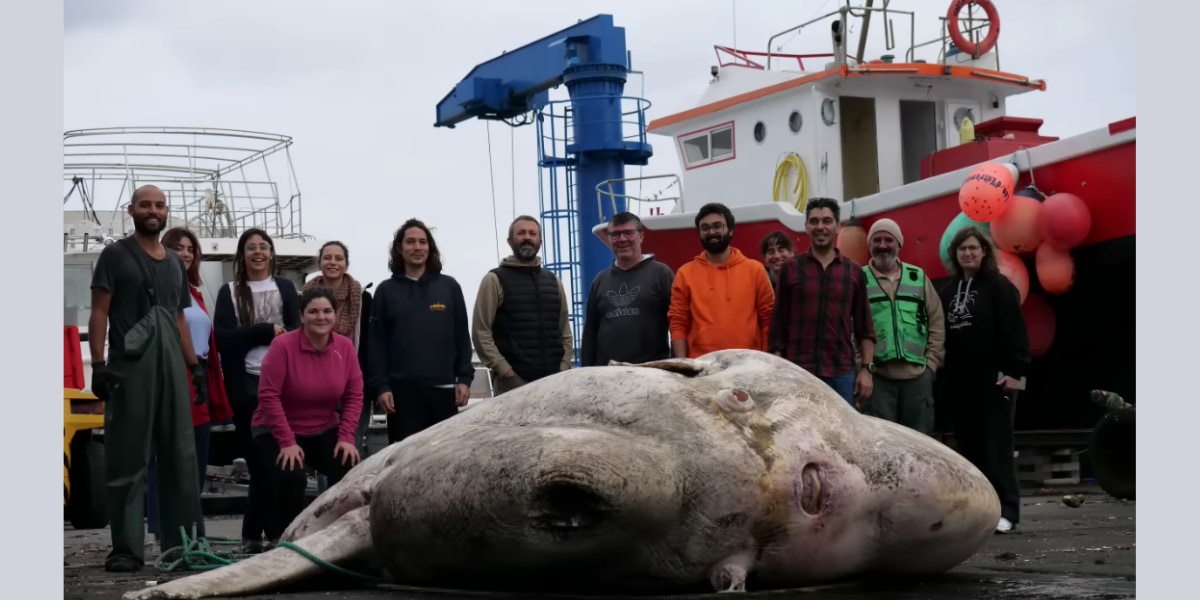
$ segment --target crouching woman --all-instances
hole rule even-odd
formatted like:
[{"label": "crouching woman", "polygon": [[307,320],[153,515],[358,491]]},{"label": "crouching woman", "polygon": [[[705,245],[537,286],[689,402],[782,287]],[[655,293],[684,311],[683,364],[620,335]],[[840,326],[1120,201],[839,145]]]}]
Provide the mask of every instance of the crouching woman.
[{"label": "crouching woman", "polygon": [[275,465],[270,470],[270,504],[272,512],[265,527],[269,544],[275,545],[285,529],[303,509],[307,484],[306,466],[326,476],[330,486],[336,484],[359,460],[355,437],[363,402],[363,378],[354,344],[349,338],[333,331],[337,316],[334,292],[324,287],[305,289],[300,299],[301,328],[275,337],[263,361],[258,392],[259,403],[252,420],[255,450],[262,465]]}]

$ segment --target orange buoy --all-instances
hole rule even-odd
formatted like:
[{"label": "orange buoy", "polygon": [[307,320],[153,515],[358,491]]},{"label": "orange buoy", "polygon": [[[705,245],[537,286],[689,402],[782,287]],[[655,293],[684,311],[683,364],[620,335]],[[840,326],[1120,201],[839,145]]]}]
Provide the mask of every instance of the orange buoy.
[{"label": "orange buoy", "polygon": [[1058,193],[1046,198],[1039,212],[1038,225],[1039,232],[1044,242],[1062,250],[1070,250],[1083,243],[1089,234],[1092,221],[1089,208],[1080,197],[1067,193]]},{"label": "orange buoy", "polygon": [[1000,217],[991,222],[991,232],[994,241],[1000,249],[1017,254],[1028,254],[1034,252],[1042,242],[1038,219],[1042,205],[1037,199],[1019,194],[1011,197],[1008,210]]},{"label": "orange buoy", "polygon": [[866,265],[870,257],[867,240],[866,231],[857,219],[852,218],[842,225],[836,240],[835,245],[844,257],[849,258],[860,265]]},{"label": "orange buoy", "polygon": [[1041,286],[1047,293],[1057,295],[1065,293],[1070,290],[1074,283],[1075,267],[1073,258],[1069,250],[1060,249],[1048,244],[1044,244],[1036,251],[1035,264],[1036,275]]},{"label": "orange buoy", "polygon": [[970,219],[980,222],[991,222],[1005,214],[1010,204],[1017,174],[1015,166],[1005,163],[988,162],[978,166],[969,174],[960,188],[959,203],[961,209]]},{"label": "orange buoy", "polygon": [[1019,292],[1021,304],[1025,303],[1029,290],[1029,276],[1027,267],[1020,257],[1010,252],[1003,250],[998,250],[997,255],[997,259],[1000,272],[1014,284]]},{"label": "orange buoy", "polygon": [[1056,316],[1052,306],[1043,295],[1036,293],[1031,293],[1021,308],[1029,341],[1029,352],[1031,357],[1037,358],[1045,355],[1052,346],[1056,336]]}]

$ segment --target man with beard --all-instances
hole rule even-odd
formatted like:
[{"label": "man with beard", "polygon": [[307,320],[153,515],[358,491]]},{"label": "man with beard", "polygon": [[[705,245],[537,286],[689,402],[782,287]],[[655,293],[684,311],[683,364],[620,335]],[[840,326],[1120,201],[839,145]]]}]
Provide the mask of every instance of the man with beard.
[{"label": "man with beard", "polygon": [[453,416],[468,402],[475,371],[471,361],[471,344],[464,296],[458,281],[443,272],[440,251],[429,228],[419,219],[408,219],[395,233],[388,260],[391,277],[380,284],[372,299],[372,312],[368,329],[368,390],[386,414],[388,443],[392,444]]},{"label": "man with beard", "polygon": [[[207,397],[207,382],[199,366],[183,311],[191,304],[190,286],[181,256],[161,244],[159,236],[167,224],[168,208],[164,192],[148,184],[134,190],[128,209],[136,233],[104,248],[97,259],[92,280],[92,307],[88,325],[88,339],[92,361],[91,391],[105,403],[105,467],[112,548],[104,564],[110,572],[134,572],[143,569],[145,546],[144,503],[147,471],[153,455],[161,469],[158,482],[161,542],[164,549],[182,545],[181,529],[205,536],[187,378],[189,368],[198,399]],[[105,360],[105,337],[109,352]]]},{"label": "man with beard", "polygon": [[599,273],[592,282],[588,298],[581,347],[581,366],[607,365],[610,360],[634,363],[641,363],[670,357],[668,312],[674,275],[670,268],[653,257],[642,253],[643,226],[639,217],[629,212],[620,212],[611,218],[607,232],[615,258],[611,268]]},{"label": "man with beard", "polygon": [[700,207],[695,219],[703,250],[697,257],[679,268],[672,288],[669,314],[671,342],[674,356],[695,358],[710,352],[726,349],[744,349],[765,350],[768,330],[775,302],[775,295],[765,267],[761,262],[747,257],[736,248],[730,246],[734,234],[735,220],[729,208],[719,203],[711,203]]},{"label": "man with beard", "polygon": [[569,369],[574,358],[573,338],[568,317],[568,300],[560,280],[552,273],[542,267],[538,254],[542,243],[540,225],[532,216],[521,215],[510,224],[507,241],[514,254],[503,259],[500,266],[486,273],[479,287],[472,320],[472,337],[478,358],[491,370],[494,395],[498,395],[554,373]]},{"label": "man with beard", "polygon": [[876,366],[873,391],[863,403],[863,413],[899,423],[925,434],[931,433],[934,422],[933,384],[935,373],[944,358],[945,326],[941,301],[932,283],[920,267],[898,261],[898,251],[904,245],[900,227],[891,219],[883,218],[873,223],[867,235],[872,258],[865,268],[868,298],[877,339],[873,349]]},{"label": "man with beard", "polygon": [[794,257],[794,245],[784,232],[776,231],[765,235],[760,244],[760,252],[764,260],[772,286],[777,289],[779,273],[783,264]]},{"label": "man with beard", "polygon": [[[867,301],[866,278],[860,265],[842,255],[835,245],[839,228],[840,206],[831,198],[811,198],[806,205],[806,231],[810,240],[810,251],[796,255],[781,268],[778,286],[778,303],[772,319],[769,337],[769,351],[784,357],[811,372],[840,394],[851,405],[871,394],[875,366],[873,357],[875,333]],[[859,341],[862,365],[856,376],[853,338]]]}]

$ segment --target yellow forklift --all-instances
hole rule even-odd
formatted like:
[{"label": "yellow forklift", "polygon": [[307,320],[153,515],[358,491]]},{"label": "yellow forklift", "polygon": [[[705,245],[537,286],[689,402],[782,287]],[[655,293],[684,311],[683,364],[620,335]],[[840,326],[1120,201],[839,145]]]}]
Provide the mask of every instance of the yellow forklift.
[{"label": "yellow forklift", "polygon": [[108,517],[106,503],[104,453],[102,438],[104,423],[104,403],[97,396],[82,390],[85,386],[79,330],[77,326],[66,326],[64,337],[64,516],[75,529],[99,529],[108,526]]}]

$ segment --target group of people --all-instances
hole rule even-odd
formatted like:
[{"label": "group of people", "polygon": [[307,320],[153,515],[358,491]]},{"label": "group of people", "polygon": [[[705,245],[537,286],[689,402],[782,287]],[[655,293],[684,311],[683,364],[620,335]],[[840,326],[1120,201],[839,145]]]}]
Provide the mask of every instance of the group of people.
[{"label": "group of people", "polygon": [[[362,459],[373,400],[387,414],[389,441],[396,441],[448,416],[465,403],[473,377],[466,309],[458,283],[441,272],[440,256],[427,226],[414,218],[397,230],[389,262],[393,275],[371,296],[349,272],[349,250],[340,242],[327,242],[319,251],[320,274],[302,286],[276,274],[274,243],[267,231],[249,228],[240,236],[234,259],[234,278],[220,287],[214,302],[199,275],[203,254],[196,235],[184,227],[167,230],[168,206],[163,190],[149,184],[134,191],[128,209],[136,232],[103,249],[94,267],[88,342],[93,356],[91,390],[106,403],[106,473],[112,544],[105,568],[125,573],[143,569],[146,527],[164,549],[182,544],[182,532],[205,534],[200,498],[208,464],[211,424],[231,420],[250,474],[240,551],[253,554],[271,548],[303,507],[308,468],[317,471],[330,486]],[[417,341],[431,338],[453,343],[427,345]]]},{"label": "group of people", "polygon": [[625,212],[613,216],[607,232],[616,260],[591,283],[581,345],[581,365],[606,365],[610,360],[640,362],[671,357],[697,357],[716,350],[743,348],[771,352],[805,368],[860,411],[931,435],[934,425],[934,382],[948,402],[957,449],[991,480],[1000,498],[1003,512],[996,531],[1009,532],[1019,520],[1019,494],[1013,448],[1014,403],[1029,366],[1029,343],[1016,287],[999,272],[996,247],[984,231],[974,226],[960,230],[950,242],[951,276],[938,290],[922,268],[899,260],[905,237],[894,219],[876,219],[868,233],[869,262],[864,266],[841,254],[836,245],[841,225],[840,204],[831,198],[812,198],[805,207],[805,229],[810,243],[807,252],[797,253],[791,239],[781,232],[768,233],[759,244],[761,262],[743,254],[733,243],[736,222],[731,209],[717,202],[701,207],[694,218],[702,252],[675,272],[642,252],[643,228],[638,216]]},{"label": "group of people", "polygon": [[[366,454],[365,433],[375,405],[386,415],[388,442],[393,443],[449,418],[467,404],[474,377],[472,350],[489,370],[496,396],[571,367],[574,357],[569,301],[559,278],[540,264],[541,228],[537,219],[522,214],[509,225],[507,241],[513,253],[482,278],[470,323],[461,285],[442,271],[441,254],[428,226],[412,218],[396,231],[387,261],[392,275],[371,294],[349,273],[349,248],[331,241],[319,250],[320,275],[301,286],[276,274],[273,240],[261,229],[248,229],[238,240],[233,278],[211,300],[198,271],[203,254],[196,236],[183,227],[164,231],[169,213],[164,192],[149,184],[134,191],[128,208],[136,233],[105,248],[95,264],[89,336],[93,392],[106,401],[106,471],[113,547],[105,563],[110,571],[135,571],[144,567],[144,514],[164,549],[182,544],[181,529],[205,534],[199,494],[206,475],[210,424],[231,419],[251,476],[242,528],[242,552],[255,553],[272,547],[303,506],[308,467],[333,485]],[[897,223],[881,218],[869,231],[871,262],[863,267],[838,252],[839,204],[830,198],[813,198],[805,208],[810,250],[797,254],[788,236],[774,232],[761,241],[762,263],[732,246],[736,223],[731,210],[718,203],[704,205],[695,218],[702,252],[676,272],[642,251],[644,232],[640,217],[624,211],[613,216],[606,231],[615,260],[590,283],[580,346],[580,366],[698,356],[721,349],[747,348],[775,353],[807,369],[861,411],[931,433],[935,372],[953,406],[957,447],[989,477],[999,492],[1004,512],[997,531],[1008,531],[1019,518],[1012,440],[1012,403],[1028,365],[1028,345],[1016,290],[999,272],[990,238],[978,228],[965,228],[952,240],[953,276],[939,292],[920,268],[898,260],[904,239]]]}]

